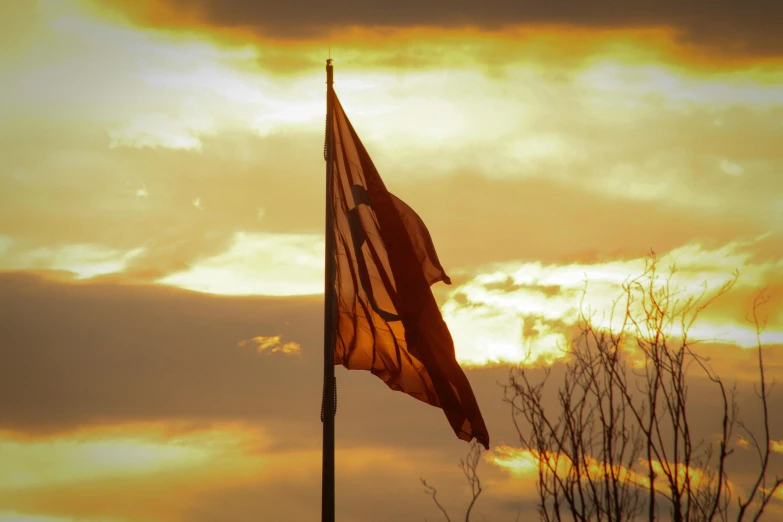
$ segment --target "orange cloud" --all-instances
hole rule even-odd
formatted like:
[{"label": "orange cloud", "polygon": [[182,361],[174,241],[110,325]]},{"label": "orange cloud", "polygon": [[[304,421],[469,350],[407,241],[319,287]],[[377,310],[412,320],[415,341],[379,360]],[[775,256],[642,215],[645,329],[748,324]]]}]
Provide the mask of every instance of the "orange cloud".
[{"label": "orange cloud", "polygon": [[[496,29],[432,27],[353,28],[332,39],[339,90],[356,126],[393,190],[421,210],[449,267],[522,258],[532,261],[548,256],[621,255],[704,237],[756,234],[782,223],[774,185],[781,161],[775,147],[782,104],[780,67],[768,64],[698,65],[679,59],[672,28],[578,28],[556,25]],[[322,171],[324,39],[285,40],[252,37],[224,40],[210,27],[167,30],[134,22],[115,12],[118,5],[66,2],[40,4],[36,10],[14,10],[13,20],[27,36],[3,52],[4,118],[0,132],[3,147],[16,153],[0,157],[0,170],[14,174],[0,178],[0,267],[7,269],[66,269],[86,276],[126,271],[156,281],[213,293],[320,293],[318,268],[322,186],[313,182]],[[485,232],[501,219],[513,242]],[[187,24],[205,13],[173,10]],[[532,328],[541,333],[548,325],[533,321]]]},{"label": "orange cloud", "polygon": [[[0,438],[4,464],[0,474],[0,511],[14,511],[32,516],[47,516],[93,520],[112,519],[119,515],[125,520],[169,519],[186,505],[188,497],[202,491],[241,482],[265,473],[270,465],[275,467],[275,457],[268,458],[259,453],[269,441],[259,429],[239,425],[217,425],[208,430],[173,433],[165,424],[138,424],[87,429],[50,439],[18,439],[7,433]],[[160,495],[162,489],[170,494]]]},{"label": "orange cloud", "polygon": [[[537,478],[540,468],[545,470],[545,475],[556,474],[561,477],[569,476],[574,473],[574,463],[565,455],[547,452],[541,454],[535,451],[501,445],[487,455],[487,460],[497,466],[507,470],[515,476]],[[585,456],[585,463],[580,463],[579,469],[580,477],[603,477],[609,472],[622,482],[626,482],[643,489],[649,488],[650,482],[647,469],[647,460],[639,458],[637,463],[638,469],[630,469],[624,466],[618,465],[611,469],[604,463],[590,456]],[[697,490],[705,479],[704,470],[678,463],[669,463],[665,465],[654,459],[651,466],[658,477],[656,481],[656,491],[667,495],[671,492],[664,474],[669,473],[677,477],[677,483],[682,487],[687,483]]]},{"label": "orange cloud", "polygon": [[[321,466],[320,446],[291,449],[272,448],[275,442],[260,428],[245,424],[215,424],[208,428],[188,429],[163,422],[92,427],[54,437],[22,438],[9,433],[0,433],[0,450],[3,456],[3,466],[0,470],[0,522],[39,522],[106,521],[147,522],[151,520],[166,522],[204,516],[214,509],[225,519],[253,513],[285,518],[295,509],[273,496],[283,494],[295,498],[304,487],[306,497],[298,497],[300,511],[316,514],[318,502],[308,497],[315,494]],[[336,455],[342,480],[366,477],[381,470],[398,479],[410,476],[412,485],[426,458],[421,452],[369,446],[337,447]],[[246,489],[252,496],[267,499],[265,508],[243,512],[247,507],[220,500],[220,494]]]},{"label": "orange cloud", "polygon": [[186,270],[176,272],[158,280],[161,283],[204,292],[227,295],[296,295],[323,293],[323,236],[312,234],[278,234],[237,232],[229,249],[222,253],[196,262]]},{"label": "orange cloud", "polygon": [[282,344],[280,335],[275,336],[259,336],[243,341],[237,345],[241,348],[245,348],[250,347],[254,348],[260,353],[281,353],[289,355],[295,355],[300,353],[301,347],[297,342],[289,342]]},{"label": "orange cloud", "polygon": [[[454,333],[457,356],[462,363],[479,365],[503,362],[551,362],[565,355],[573,329],[582,313],[591,316],[597,328],[617,328],[622,315],[610,316],[614,301],[623,294],[622,284],[644,272],[646,258],[640,258],[590,263],[555,264],[545,265],[539,262],[498,264],[476,269],[477,275],[452,290],[442,308],[445,319]],[[747,308],[722,310],[719,302],[708,308],[688,330],[691,340],[731,343],[747,348],[757,347],[756,328],[744,319],[752,306],[747,294],[775,280],[783,264],[778,260],[756,259],[755,246],[766,241],[766,236],[748,241],[735,241],[717,248],[707,248],[695,242],[682,246],[662,255],[659,261],[659,275],[665,275],[668,267],[677,266],[671,281],[671,289],[680,300],[696,297],[704,291],[704,283],[713,292],[732,278],[733,271],[738,270],[740,275],[734,292],[740,293]],[[762,344],[783,344],[783,318],[773,315],[761,335]],[[681,335],[682,331],[671,331],[670,335]]]},{"label": "orange cloud", "polygon": [[[128,14],[139,23],[183,31],[194,30],[249,38],[254,35],[278,41],[304,40],[337,41],[342,33],[365,32],[367,41],[376,41],[403,31],[414,31],[436,33],[492,33],[522,30],[533,33],[542,29],[550,33],[572,34],[584,41],[585,35],[616,32],[628,34],[628,40],[650,32],[663,32],[682,48],[712,55],[748,57],[779,56],[781,49],[775,38],[774,15],[770,15],[770,21],[759,19],[754,8],[723,2],[711,4],[709,9],[696,9],[668,0],[654,12],[614,3],[594,3],[588,7],[553,4],[520,4],[516,2],[501,2],[479,9],[474,3],[458,0],[446,10],[415,2],[391,6],[371,4],[324,11],[307,0],[294,0],[285,6],[270,6],[246,0],[184,2],[180,0],[145,0],[138,2],[115,0],[109,6]],[[580,53],[578,45],[570,49],[570,53]],[[550,41],[550,46],[557,46],[557,41]],[[767,9],[774,10],[771,1]]]}]

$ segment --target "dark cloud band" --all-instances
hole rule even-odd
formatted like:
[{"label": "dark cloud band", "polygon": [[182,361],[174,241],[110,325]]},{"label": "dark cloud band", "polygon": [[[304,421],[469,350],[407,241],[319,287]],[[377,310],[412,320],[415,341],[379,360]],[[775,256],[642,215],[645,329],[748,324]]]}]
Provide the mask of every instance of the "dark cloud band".
[{"label": "dark cloud band", "polygon": [[157,0],[157,5],[169,13],[196,13],[205,22],[216,26],[252,28],[266,35],[280,37],[320,37],[335,28],[349,26],[392,27],[424,26],[445,28],[468,26],[490,29],[519,25],[565,25],[587,28],[669,27],[680,32],[682,41],[706,46],[714,50],[729,53],[768,55],[783,52],[783,40],[779,36],[779,29],[783,24],[783,3],[776,0],[754,0],[743,2],[728,0],[663,0],[656,2],[641,1],[603,0],[595,2],[572,2],[561,0],[546,2],[523,2],[516,0],[500,0],[481,2],[470,0],[438,0],[427,2],[416,0],[401,0],[394,2],[371,2],[360,0],[345,0],[337,2],[322,2],[311,0],[292,0],[285,2],[261,2],[254,0]]}]

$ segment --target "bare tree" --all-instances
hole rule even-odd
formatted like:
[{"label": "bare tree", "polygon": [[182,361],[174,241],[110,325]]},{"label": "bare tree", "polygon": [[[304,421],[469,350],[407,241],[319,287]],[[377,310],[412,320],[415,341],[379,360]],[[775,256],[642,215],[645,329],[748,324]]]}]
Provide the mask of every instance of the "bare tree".
[{"label": "bare tree", "polygon": [[[751,446],[755,451],[759,460],[759,472],[746,500],[738,499],[739,512],[736,520],[741,521],[747,516],[754,521],[759,519],[775,493],[783,484],[783,477],[777,476],[768,484],[769,479],[768,474],[771,450],[770,423],[768,401],[772,386],[767,387],[761,345],[761,332],[766,322],[759,317],[759,308],[769,301],[769,295],[766,290],[761,290],[755,299],[752,311],[752,322],[755,326],[758,351],[759,388],[755,391],[761,402],[763,419],[763,439],[760,441],[741,419],[738,424],[751,441]],[[753,509],[754,501],[757,501],[755,513]]]},{"label": "bare tree", "polygon": [[[522,447],[538,459],[538,510],[542,521],[562,520],[623,522],[645,518],[650,521],[664,518],[679,522],[726,520],[735,515],[737,520],[758,520],[783,481],[781,477],[769,478],[770,446],[769,389],[765,377],[760,336],[762,325],[758,315],[759,307],[768,300],[762,291],[753,306],[753,320],[757,330],[759,382],[757,393],[763,409],[763,434],[759,439],[739,418],[735,389],[727,387],[705,358],[695,353],[689,332],[700,312],[733,287],[738,274],[716,290],[709,292],[706,283],[698,296],[683,296],[673,285],[674,266],[666,278],[659,276],[654,254],[642,275],[623,284],[623,293],[609,312],[609,327],[596,325],[594,318],[582,305],[579,323],[580,334],[571,345],[564,366],[564,376],[553,391],[551,369],[545,369],[543,379],[534,379],[535,371],[523,365],[512,370],[506,396]],[[737,509],[730,504],[732,491],[726,468],[736,425],[745,432],[759,459],[759,471],[746,499],[739,497]],[[715,390],[720,409],[720,424],[716,438],[698,438],[689,408],[689,372],[695,370],[707,378]]]},{"label": "bare tree", "polygon": [[[482,491],[481,483],[477,471],[480,461],[482,453],[482,446],[474,439],[470,444],[470,448],[465,458],[461,460],[459,466],[463,473],[471,489],[471,499],[466,509],[464,521],[469,522],[471,513],[476,502]],[[420,479],[425,488],[425,493],[431,496],[436,506],[440,510],[447,522],[451,522],[451,519],[447,511],[437,499],[437,489],[426,482],[425,478]]]}]

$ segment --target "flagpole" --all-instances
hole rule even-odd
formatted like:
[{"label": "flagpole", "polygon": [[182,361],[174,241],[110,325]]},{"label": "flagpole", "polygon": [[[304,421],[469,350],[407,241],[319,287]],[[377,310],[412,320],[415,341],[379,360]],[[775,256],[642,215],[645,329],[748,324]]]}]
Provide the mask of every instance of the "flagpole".
[{"label": "flagpole", "polygon": [[334,426],[336,402],[336,387],[334,371],[334,358],[336,307],[335,286],[336,275],[335,254],[334,220],[332,192],[333,166],[333,135],[332,122],[333,100],[333,68],[331,59],[326,59],[327,87],[326,147],[325,154],[326,163],[325,244],[324,331],[324,366],[322,408],[323,440],[322,455],[322,522],[335,522],[334,453]]}]

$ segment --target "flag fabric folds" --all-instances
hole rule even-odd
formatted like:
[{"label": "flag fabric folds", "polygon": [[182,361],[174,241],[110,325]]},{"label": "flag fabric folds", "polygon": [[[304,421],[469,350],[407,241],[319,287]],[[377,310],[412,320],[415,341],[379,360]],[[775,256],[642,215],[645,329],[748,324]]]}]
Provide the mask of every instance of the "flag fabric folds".
[{"label": "flag fabric folds", "polygon": [[453,341],[429,286],[439,281],[451,283],[438,259],[431,237],[420,217],[407,205],[388,191],[334,93],[331,118],[333,174],[331,179],[336,273],[335,281],[336,323],[334,362],[350,369],[367,370],[380,378],[391,388],[405,393],[443,410],[457,436],[467,442],[475,438],[488,450],[489,436],[469,382],[456,360]]}]

